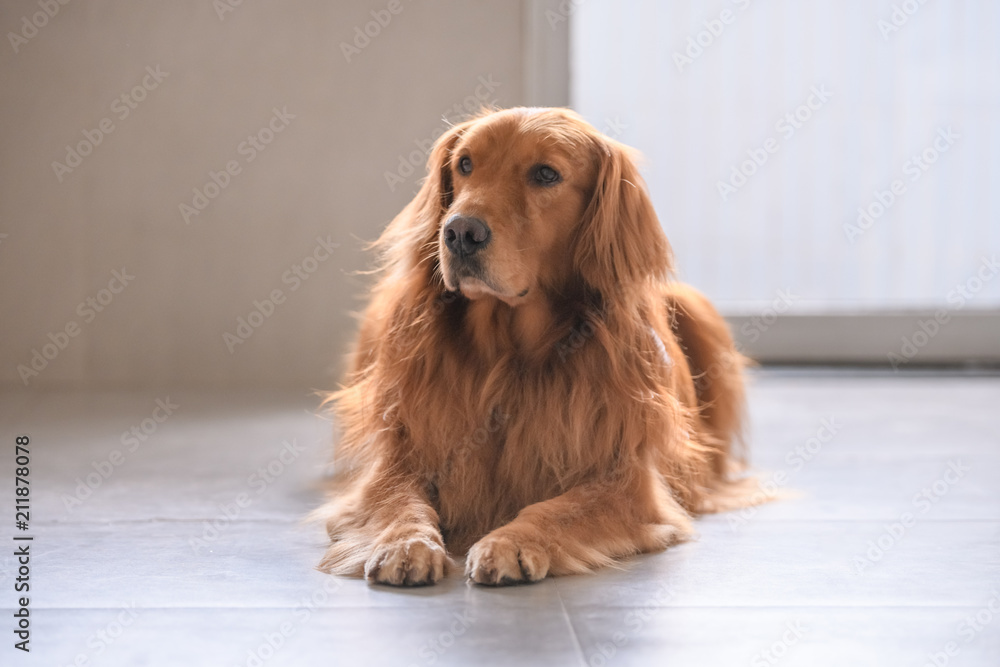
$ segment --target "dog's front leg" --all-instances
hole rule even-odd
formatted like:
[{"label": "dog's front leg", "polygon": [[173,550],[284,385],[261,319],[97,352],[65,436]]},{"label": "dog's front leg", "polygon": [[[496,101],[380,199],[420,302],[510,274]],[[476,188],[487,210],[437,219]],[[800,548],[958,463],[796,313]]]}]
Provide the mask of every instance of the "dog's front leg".
[{"label": "dog's front leg", "polygon": [[623,475],[620,481],[608,480],[581,484],[554,498],[527,506],[509,523],[487,534],[469,550],[465,572],[475,584],[500,585],[537,581],[547,576],[586,572],[609,564],[616,558],[642,552],[661,550],[689,536],[691,527],[688,515],[649,473],[637,472],[633,475]]},{"label": "dog's front leg", "polygon": [[320,565],[320,569],[330,573],[351,576],[364,576],[369,582],[405,586],[434,584],[450,569],[451,562],[446,553],[439,525],[438,515],[431,505],[425,491],[414,477],[380,467],[355,482],[350,492],[344,494],[323,510],[331,543]]}]

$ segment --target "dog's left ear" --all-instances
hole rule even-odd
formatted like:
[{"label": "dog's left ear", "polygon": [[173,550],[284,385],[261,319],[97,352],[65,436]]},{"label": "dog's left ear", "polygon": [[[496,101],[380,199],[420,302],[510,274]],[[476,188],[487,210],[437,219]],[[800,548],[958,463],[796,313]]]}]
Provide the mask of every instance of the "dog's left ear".
[{"label": "dog's left ear", "polygon": [[586,210],[575,248],[574,261],[578,272],[588,284],[602,294],[610,294],[649,278],[662,279],[670,273],[672,266],[671,249],[654,210],[643,181],[630,154],[631,149],[611,139],[601,136],[594,139],[597,164],[597,178],[592,198]]}]

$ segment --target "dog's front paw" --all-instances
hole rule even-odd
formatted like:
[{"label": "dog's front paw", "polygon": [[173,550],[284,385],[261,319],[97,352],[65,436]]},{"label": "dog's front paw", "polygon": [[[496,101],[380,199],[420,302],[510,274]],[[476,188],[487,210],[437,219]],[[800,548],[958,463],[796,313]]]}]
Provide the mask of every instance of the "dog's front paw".
[{"label": "dog's front paw", "polygon": [[365,564],[365,578],[370,582],[402,586],[417,586],[434,584],[444,576],[450,561],[443,547],[435,542],[423,537],[398,538],[382,544],[378,544]]},{"label": "dog's front paw", "polygon": [[499,530],[484,537],[471,548],[467,556],[466,575],[475,583],[494,586],[533,582],[543,579],[549,573],[550,557],[546,549],[540,544],[511,535],[505,535]]}]

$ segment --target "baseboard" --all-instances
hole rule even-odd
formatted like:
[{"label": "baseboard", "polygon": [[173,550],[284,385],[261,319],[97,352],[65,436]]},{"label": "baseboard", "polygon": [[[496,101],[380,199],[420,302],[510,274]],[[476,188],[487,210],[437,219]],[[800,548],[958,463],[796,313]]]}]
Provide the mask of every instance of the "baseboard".
[{"label": "baseboard", "polygon": [[1000,365],[1000,311],[951,311],[939,310],[872,314],[867,313],[826,315],[810,314],[783,314],[767,318],[756,315],[731,314],[726,316],[741,351],[761,363],[858,364],[887,366],[895,369],[926,365]]}]

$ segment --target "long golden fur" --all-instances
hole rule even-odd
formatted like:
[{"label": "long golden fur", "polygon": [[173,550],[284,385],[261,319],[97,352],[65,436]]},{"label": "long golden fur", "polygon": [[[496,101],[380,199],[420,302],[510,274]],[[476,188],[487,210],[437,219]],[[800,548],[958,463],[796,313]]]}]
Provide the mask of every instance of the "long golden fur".
[{"label": "long golden fur", "polygon": [[382,263],[343,387],[329,398],[342,429],[338,458],[346,468],[341,486],[319,513],[332,541],[320,565],[323,571],[397,585],[433,584],[448,572],[454,556],[466,555],[465,572],[473,582],[494,585],[538,580],[546,576],[585,572],[635,553],[661,550],[691,535],[691,515],[739,506],[747,497],[745,484],[733,481],[743,410],[742,358],[735,349],[726,324],[703,295],[671,280],[671,251],[627,147],[601,134],[570,110],[517,108],[488,113],[452,127],[432,147],[425,184],[378,240]]}]

